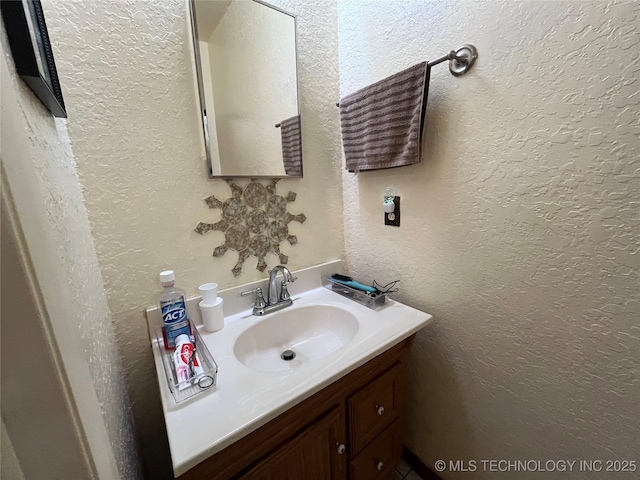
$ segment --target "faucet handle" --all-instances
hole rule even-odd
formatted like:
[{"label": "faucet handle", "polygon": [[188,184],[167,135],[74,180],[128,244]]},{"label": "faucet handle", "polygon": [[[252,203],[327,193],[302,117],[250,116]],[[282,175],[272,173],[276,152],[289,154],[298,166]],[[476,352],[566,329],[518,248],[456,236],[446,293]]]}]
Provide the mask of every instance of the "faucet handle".
[{"label": "faucet handle", "polygon": [[289,299],[290,299],[290,295],[288,291],[287,286],[289,282],[285,281],[281,281],[281,288],[280,301],[285,301]]},{"label": "faucet handle", "polygon": [[266,306],[266,303],[263,296],[261,287],[257,287],[257,288],[250,290],[242,292],[241,293],[242,297],[250,295],[254,293],[255,293],[254,308],[262,308]]}]

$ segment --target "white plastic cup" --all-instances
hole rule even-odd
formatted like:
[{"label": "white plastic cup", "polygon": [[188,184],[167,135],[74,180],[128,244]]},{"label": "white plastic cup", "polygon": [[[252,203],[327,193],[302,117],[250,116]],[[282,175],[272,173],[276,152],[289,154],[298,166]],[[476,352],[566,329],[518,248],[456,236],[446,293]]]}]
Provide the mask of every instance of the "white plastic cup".
[{"label": "white plastic cup", "polygon": [[218,283],[205,283],[199,287],[199,291],[202,297],[203,302],[208,305],[215,305],[217,300],[217,295]]},{"label": "white plastic cup", "polygon": [[214,304],[206,304],[203,300],[199,304],[204,329],[209,332],[216,332],[224,327],[223,299],[218,297]]}]

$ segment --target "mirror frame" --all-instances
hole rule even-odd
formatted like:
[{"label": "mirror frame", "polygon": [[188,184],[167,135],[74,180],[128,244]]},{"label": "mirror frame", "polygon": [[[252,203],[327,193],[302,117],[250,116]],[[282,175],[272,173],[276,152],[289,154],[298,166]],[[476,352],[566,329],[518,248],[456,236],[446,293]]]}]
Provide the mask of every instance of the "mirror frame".
[{"label": "mirror frame", "polygon": [[[206,164],[208,172],[208,178],[213,179],[238,178],[303,178],[304,174],[304,159],[302,156],[302,138],[301,139],[302,175],[298,176],[282,175],[265,175],[261,174],[241,175],[213,175],[211,157],[211,143],[208,128],[208,121],[206,113],[206,103],[204,93],[200,53],[198,46],[198,36],[195,4],[195,0],[189,0],[189,4],[191,21],[192,43],[193,47],[197,80],[201,120],[205,147]],[[298,33],[297,16],[261,0],[251,0],[255,2],[289,16],[293,18],[294,24],[295,65],[296,69],[296,92],[298,112],[300,119],[300,135],[302,136],[302,128],[301,105],[298,45]]]}]

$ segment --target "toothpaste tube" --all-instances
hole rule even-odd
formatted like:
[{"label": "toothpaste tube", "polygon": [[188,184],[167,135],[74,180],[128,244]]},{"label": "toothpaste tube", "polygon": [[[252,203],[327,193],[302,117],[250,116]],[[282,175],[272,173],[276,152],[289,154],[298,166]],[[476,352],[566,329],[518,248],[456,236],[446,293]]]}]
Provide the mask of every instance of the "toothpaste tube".
[{"label": "toothpaste tube", "polygon": [[197,353],[189,335],[181,334],[176,339],[176,348],[173,354],[174,366],[179,390],[183,390],[187,388],[197,381],[197,380],[204,372],[199,360]]}]

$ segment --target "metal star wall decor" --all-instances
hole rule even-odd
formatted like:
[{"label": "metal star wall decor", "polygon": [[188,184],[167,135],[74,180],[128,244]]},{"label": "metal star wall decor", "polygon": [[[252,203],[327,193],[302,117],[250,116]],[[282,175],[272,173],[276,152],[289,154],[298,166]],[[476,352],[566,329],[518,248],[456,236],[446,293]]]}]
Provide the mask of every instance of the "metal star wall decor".
[{"label": "metal star wall decor", "polygon": [[221,257],[230,249],[239,252],[239,258],[232,271],[234,276],[239,276],[244,262],[250,256],[258,257],[257,270],[263,271],[268,267],[264,257],[271,252],[277,254],[281,264],[287,264],[289,258],[280,251],[280,243],[286,239],[291,246],[297,244],[297,236],[289,234],[288,224],[292,221],[303,223],[307,220],[305,214],[293,215],[287,211],[287,204],[296,200],[296,193],[290,191],[285,197],[276,194],[276,185],[279,179],[274,179],[266,186],[253,179],[243,188],[230,179],[225,179],[232,191],[232,197],[223,202],[212,195],[204,200],[210,208],[221,208],[222,220],[213,224],[200,222],[194,230],[202,235],[211,230],[225,232],[225,242],[214,249],[213,257]]}]

